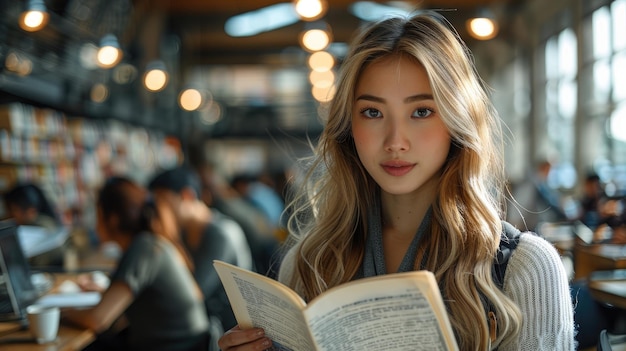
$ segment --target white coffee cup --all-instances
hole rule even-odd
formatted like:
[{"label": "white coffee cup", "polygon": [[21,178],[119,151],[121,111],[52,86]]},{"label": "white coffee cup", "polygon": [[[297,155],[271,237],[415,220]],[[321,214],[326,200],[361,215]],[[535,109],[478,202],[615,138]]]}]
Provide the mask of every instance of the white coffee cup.
[{"label": "white coffee cup", "polygon": [[57,336],[60,320],[60,307],[53,307],[36,305],[32,305],[27,307],[26,311],[29,324],[29,328],[31,332],[36,339],[38,343],[47,343],[55,340]]}]

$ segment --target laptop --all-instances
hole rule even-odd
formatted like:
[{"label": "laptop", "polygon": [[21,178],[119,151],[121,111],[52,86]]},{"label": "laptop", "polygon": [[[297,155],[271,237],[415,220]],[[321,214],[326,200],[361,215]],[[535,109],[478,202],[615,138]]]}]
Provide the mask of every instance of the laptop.
[{"label": "laptop", "polygon": [[17,231],[17,227],[13,221],[0,221],[0,321],[17,321],[25,323],[26,319],[25,311],[27,307],[38,299],[40,294],[32,282],[30,267],[20,244]]}]

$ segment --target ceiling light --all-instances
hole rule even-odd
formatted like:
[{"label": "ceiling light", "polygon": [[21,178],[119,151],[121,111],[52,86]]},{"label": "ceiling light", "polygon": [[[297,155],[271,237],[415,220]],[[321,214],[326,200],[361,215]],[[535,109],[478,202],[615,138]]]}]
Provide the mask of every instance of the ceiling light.
[{"label": "ceiling light", "polygon": [[116,36],[112,34],[106,34],[101,40],[100,46],[97,55],[97,61],[98,65],[102,68],[111,68],[118,64],[121,60],[123,55],[119,44]]},{"label": "ceiling light", "polygon": [[365,21],[376,21],[384,18],[389,16],[402,15],[406,15],[411,12],[405,9],[393,6],[384,5],[371,1],[357,1],[349,6],[349,11],[356,17]]},{"label": "ceiling light", "polygon": [[301,44],[303,48],[309,51],[313,52],[322,50],[326,48],[329,44],[331,40],[328,32],[324,30],[320,29],[311,29],[302,33],[301,38]]},{"label": "ceiling light", "polygon": [[127,63],[123,63],[116,66],[113,71],[112,77],[113,81],[119,84],[128,84],[134,81],[138,74],[138,70],[132,65]]},{"label": "ceiling light", "polygon": [[333,85],[329,87],[325,87],[313,86],[311,91],[312,95],[317,101],[322,102],[327,102],[331,100],[332,100],[336,91],[336,87]]},{"label": "ceiling light", "polygon": [[169,76],[167,72],[166,67],[163,61],[158,60],[150,62],[147,66],[146,71],[144,78],[144,85],[149,91],[156,92],[163,90],[166,86],[169,80]]},{"label": "ceiling light", "polygon": [[225,24],[225,32],[232,37],[242,37],[251,36],[283,27],[298,22],[299,18],[292,3],[280,3],[234,16],[228,19]]},{"label": "ceiling light", "polygon": [[198,90],[193,88],[189,88],[181,92],[179,96],[179,104],[184,110],[189,111],[194,111],[198,109],[202,105],[203,101],[202,93]]},{"label": "ceiling light", "polygon": [[106,85],[101,83],[98,83],[93,85],[90,91],[90,97],[92,101],[96,103],[100,103],[105,102],[109,95],[109,91]]},{"label": "ceiling light", "polygon": [[14,52],[10,52],[7,56],[5,60],[5,66],[7,70],[12,72],[18,75],[25,76],[29,75],[32,71],[33,67],[33,62],[29,58],[24,55]]},{"label": "ceiling light", "polygon": [[19,26],[26,31],[32,32],[37,31],[45,27],[47,23],[49,18],[49,14],[43,0],[30,0],[26,2],[26,7],[24,12],[20,15]]},{"label": "ceiling light", "polygon": [[204,107],[199,110],[200,115],[200,119],[204,124],[208,125],[212,125],[218,123],[222,118],[222,109],[221,105],[217,102],[213,102],[207,105],[209,106]]},{"label": "ceiling light", "polygon": [[467,28],[470,35],[475,38],[481,40],[488,40],[493,38],[497,35],[498,29],[496,22],[490,18],[484,17],[477,18],[473,18],[467,21]]},{"label": "ceiling light", "polygon": [[323,51],[319,51],[312,53],[308,60],[308,64],[311,69],[315,71],[323,72],[324,71],[328,71],[333,68],[335,61],[333,56],[329,52]]},{"label": "ceiling light", "polygon": [[328,6],[325,0],[294,0],[294,6],[295,10],[302,20],[309,21],[316,20],[324,16],[328,8]]},{"label": "ceiling light", "polygon": [[326,71],[311,71],[309,75],[309,80],[313,86],[316,86],[320,88],[330,88],[334,83],[335,78],[335,74],[330,70]]}]

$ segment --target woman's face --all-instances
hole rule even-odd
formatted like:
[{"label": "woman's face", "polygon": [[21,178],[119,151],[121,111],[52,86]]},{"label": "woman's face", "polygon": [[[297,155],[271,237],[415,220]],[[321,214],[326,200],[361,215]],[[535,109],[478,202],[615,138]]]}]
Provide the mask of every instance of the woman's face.
[{"label": "woman's face", "polygon": [[449,151],[451,140],[448,131],[439,114],[433,96],[427,73],[422,65],[404,56],[396,55],[382,58],[368,65],[363,71],[356,85],[352,123],[352,132],[359,158],[368,172],[384,192],[395,195],[432,193],[436,186],[439,172],[445,162]]}]

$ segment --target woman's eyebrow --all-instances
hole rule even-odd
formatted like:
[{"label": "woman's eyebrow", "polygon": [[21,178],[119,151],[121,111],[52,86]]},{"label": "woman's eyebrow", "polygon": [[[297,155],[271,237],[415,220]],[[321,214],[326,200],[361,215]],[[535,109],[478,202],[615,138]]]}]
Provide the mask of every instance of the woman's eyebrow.
[{"label": "woman's eyebrow", "polygon": [[371,101],[375,102],[384,103],[386,100],[382,98],[367,94],[362,94],[355,99],[355,101],[362,100]]},{"label": "woman's eyebrow", "polygon": [[[418,94],[410,96],[404,99],[404,102],[407,103],[426,100],[434,100],[432,94],[428,94],[424,93],[426,94]],[[368,94],[363,94],[359,96],[354,100],[363,100],[384,103],[386,100],[380,97],[375,96]]]},{"label": "woman's eyebrow", "polygon": [[412,102],[427,100],[434,100],[433,95],[431,94],[418,94],[416,95],[410,96],[404,99],[405,103]]}]

